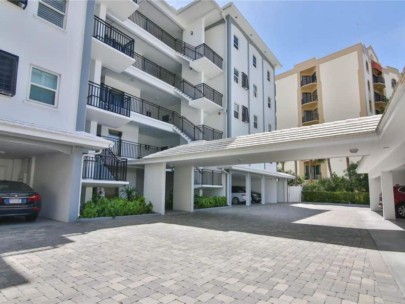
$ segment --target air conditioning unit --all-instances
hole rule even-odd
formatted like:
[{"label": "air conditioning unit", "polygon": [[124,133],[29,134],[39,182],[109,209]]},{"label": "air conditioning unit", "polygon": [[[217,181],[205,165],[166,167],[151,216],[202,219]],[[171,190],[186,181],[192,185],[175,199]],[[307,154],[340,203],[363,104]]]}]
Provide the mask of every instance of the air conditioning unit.
[{"label": "air conditioning unit", "polygon": [[22,8],[23,9],[25,9],[26,8],[28,4],[28,0],[7,0],[10,2]]}]

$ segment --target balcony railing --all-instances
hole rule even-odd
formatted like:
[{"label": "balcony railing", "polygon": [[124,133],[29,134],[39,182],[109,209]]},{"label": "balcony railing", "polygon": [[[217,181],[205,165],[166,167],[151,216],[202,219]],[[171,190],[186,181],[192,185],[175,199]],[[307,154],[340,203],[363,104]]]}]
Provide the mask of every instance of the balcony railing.
[{"label": "balcony railing", "polygon": [[130,101],[123,92],[114,89],[105,85],[100,85],[90,82],[88,89],[88,93],[87,104],[95,107],[115,113],[129,117],[130,115],[130,109],[131,105]]},{"label": "balcony railing", "polygon": [[374,96],[374,101],[377,102],[387,102],[388,98],[387,100],[386,96],[380,95],[375,93]]},{"label": "balcony railing", "polygon": [[218,186],[222,186],[222,172],[220,171],[201,169],[203,170],[196,169],[194,172],[194,185],[205,185]]},{"label": "balcony railing", "polygon": [[141,13],[137,11],[129,17],[130,20],[176,51],[194,60],[198,59],[202,57],[206,57],[215,64],[222,69],[223,63],[223,58],[205,44],[202,44],[196,47],[193,46],[179,39],[175,38],[160,27]]},{"label": "balcony railing", "polygon": [[138,159],[154,153],[156,153],[162,150],[160,147],[132,142],[110,137],[103,137],[106,139],[111,141],[115,144],[111,149],[115,155],[120,157]]},{"label": "balcony railing", "polygon": [[222,139],[223,132],[217,130],[208,126],[204,125],[200,125],[199,128],[202,130],[203,134],[203,138],[201,139],[209,141],[212,140]]},{"label": "balcony railing", "polygon": [[195,86],[189,82],[183,79],[179,76],[162,67],[158,65],[152,61],[136,53],[132,54],[136,60],[133,66],[155,77],[178,89],[192,99],[196,99],[200,98],[205,97],[210,100],[219,105],[222,106],[222,102],[223,94],[220,93],[206,84],[200,84]]},{"label": "balcony railing", "polygon": [[318,101],[318,95],[316,94],[303,94],[302,97],[302,105],[306,104],[307,103]]},{"label": "balcony railing", "polygon": [[373,83],[376,84],[385,84],[385,80],[384,77],[380,76],[377,76],[373,75]]},{"label": "balcony railing", "polygon": [[305,111],[302,117],[302,123],[306,123],[307,122],[319,120],[319,116],[318,112],[312,111]]},{"label": "balcony railing", "polygon": [[127,159],[119,159],[110,151],[107,148],[102,154],[98,154],[93,156],[84,156],[83,168],[82,177],[84,179],[105,180],[118,181],[126,181],[127,171]]},{"label": "balcony railing", "polygon": [[95,15],[94,18],[93,37],[99,40],[121,52],[129,56],[132,56],[134,49],[134,45],[135,43],[133,39],[111,25],[107,23]]},{"label": "balcony railing", "polygon": [[308,85],[306,84],[316,83],[317,81],[316,75],[311,75],[313,76],[302,76],[301,81],[301,86]]}]

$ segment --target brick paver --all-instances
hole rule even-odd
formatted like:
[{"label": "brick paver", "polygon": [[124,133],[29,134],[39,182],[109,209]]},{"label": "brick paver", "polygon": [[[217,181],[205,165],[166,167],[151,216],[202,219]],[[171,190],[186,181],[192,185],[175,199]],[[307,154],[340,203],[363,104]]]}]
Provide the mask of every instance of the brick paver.
[{"label": "brick paver", "polygon": [[223,208],[187,213],[175,213],[164,216],[149,215],[106,220],[89,221],[67,224],[45,220],[29,223],[8,220],[0,222],[0,303],[230,303],[405,303],[405,299],[370,235],[367,230],[382,222],[379,216],[363,208],[357,207],[279,204],[262,206]]}]

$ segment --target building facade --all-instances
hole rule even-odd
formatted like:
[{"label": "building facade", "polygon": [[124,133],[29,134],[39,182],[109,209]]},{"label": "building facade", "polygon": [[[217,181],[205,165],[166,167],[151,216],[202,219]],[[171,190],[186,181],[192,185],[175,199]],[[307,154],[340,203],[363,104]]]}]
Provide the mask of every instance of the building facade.
[{"label": "building facade", "polygon": [[[383,112],[386,104],[392,93],[400,76],[399,70],[389,67],[383,69],[374,50],[361,44],[357,44],[319,59],[312,59],[298,64],[291,70],[276,76],[277,94],[277,112],[278,128],[283,129],[310,125],[378,114]],[[298,162],[298,173],[308,179],[317,179],[323,177],[330,176],[329,164],[333,172],[341,176],[347,167],[346,157],[328,160],[310,160]],[[294,164],[290,162],[284,165],[285,170],[294,170]],[[350,161],[355,162],[361,159],[353,157]]]},{"label": "building facade", "polygon": [[[135,160],[163,150],[200,140],[212,140],[274,130],[276,127],[274,105],[275,70],[280,64],[272,53],[233,4],[221,8],[215,1],[194,1],[184,8],[176,10],[163,1],[96,1],[5,1],[1,3],[1,28],[6,29],[11,24],[23,24],[12,31],[2,31],[0,93],[0,132],[5,135],[0,150],[0,179],[20,180],[30,184],[43,195],[44,205],[42,215],[62,221],[76,220],[81,204],[96,194],[118,195],[121,187],[128,185],[134,186],[141,194],[150,191],[152,186],[146,182],[144,168],[135,164]],[[268,191],[268,202],[286,201],[286,178],[276,172],[275,164],[248,165],[242,163],[233,167],[195,167],[191,177],[193,194],[206,195],[226,195],[231,203],[232,185],[243,185],[247,190]],[[176,182],[175,173],[168,163],[165,176],[166,190],[165,197],[169,198]],[[11,135],[6,124],[16,124],[21,128]],[[37,129],[42,130],[40,141],[35,138]],[[154,209],[163,214],[165,209]],[[249,195],[246,204],[251,204]]]}]

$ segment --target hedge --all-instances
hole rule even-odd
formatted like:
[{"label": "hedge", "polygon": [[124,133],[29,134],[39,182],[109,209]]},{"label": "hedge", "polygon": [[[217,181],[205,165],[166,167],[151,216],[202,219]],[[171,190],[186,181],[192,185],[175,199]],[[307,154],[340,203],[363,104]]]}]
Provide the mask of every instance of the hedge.
[{"label": "hedge", "polygon": [[129,200],[121,198],[98,198],[91,201],[85,203],[81,211],[81,218],[109,217],[143,214],[152,212],[152,203],[146,204],[144,197],[140,196],[133,200]]},{"label": "hedge", "polygon": [[211,197],[204,197],[196,196],[194,200],[194,205],[195,209],[210,208],[214,207],[218,207],[227,206],[227,202],[226,197],[221,197],[217,196]]},{"label": "hedge", "polygon": [[316,192],[302,191],[302,200],[305,202],[319,202],[342,203],[348,203],[365,205],[369,205],[369,192]]}]

